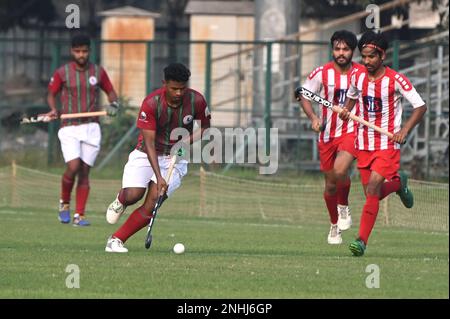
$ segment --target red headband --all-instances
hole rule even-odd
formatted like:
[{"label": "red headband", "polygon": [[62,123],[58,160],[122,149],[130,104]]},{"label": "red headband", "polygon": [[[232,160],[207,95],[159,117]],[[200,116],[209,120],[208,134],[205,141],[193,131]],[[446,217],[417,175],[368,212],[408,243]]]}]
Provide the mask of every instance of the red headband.
[{"label": "red headband", "polygon": [[374,44],[370,43],[369,44],[365,44],[364,43],[363,48],[368,47],[375,49],[381,52],[381,53],[385,53],[385,50],[384,50],[378,46]]}]

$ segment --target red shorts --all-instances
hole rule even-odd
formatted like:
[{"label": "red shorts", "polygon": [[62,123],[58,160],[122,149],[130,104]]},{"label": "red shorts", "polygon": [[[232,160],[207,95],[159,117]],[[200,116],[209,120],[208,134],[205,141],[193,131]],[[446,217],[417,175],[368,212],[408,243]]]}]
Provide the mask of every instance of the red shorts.
[{"label": "red shorts", "polygon": [[371,173],[371,171],[375,171],[382,176],[387,180],[391,180],[395,177],[398,177],[398,171],[400,168],[400,150],[392,149],[386,150],[377,150],[373,151],[359,150],[357,160],[358,163],[357,166],[360,172],[361,180],[362,184],[364,185],[368,184]]},{"label": "red shorts", "polygon": [[355,159],[359,153],[355,147],[355,139],[356,137],[354,133],[349,133],[334,139],[326,143],[322,142],[319,142],[318,145],[320,160],[320,170],[325,172],[333,169],[335,160],[337,155],[339,151],[345,151],[351,154]]}]

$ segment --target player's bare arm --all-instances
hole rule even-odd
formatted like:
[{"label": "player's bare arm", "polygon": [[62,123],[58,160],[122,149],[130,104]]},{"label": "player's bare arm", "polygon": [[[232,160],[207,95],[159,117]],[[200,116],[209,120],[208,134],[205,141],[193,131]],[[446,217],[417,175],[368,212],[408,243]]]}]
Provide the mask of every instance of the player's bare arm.
[{"label": "player's bare arm", "polygon": [[401,130],[393,135],[392,140],[397,143],[403,144],[405,142],[408,135],[411,131],[422,119],[427,109],[426,105],[422,106],[414,109],[411,116],[401,129]]},{"label": "player's bare arm", "polygon": [[353,99],[349,97],[347,97],[345,101],[343,108],[342,106],[342,110],[339,114],[339,118],[345,121],[348,121],[350,117],[351,112],[353,109],[357,101],[357,99]]},{"label": "player's bare arm", "polygon": [[110,91],[107,95],[109,103],[112,103],[117,101],[118,99],[118,97],[114,89]]},{"label": "player's bare arm", "polygon": [[319,118],[315,113],[312,106],[311,101],[310,101],[302,96],[300,98],[302,108],[310,120],[312,129],[316,132],[320,132],[320,128],[321,124]]},{"label": "player's bare arm", "polygon": [[109,116],[114,116],[116,115],[118,111],[120,106],[119,107],[118,99],[117,95],[114,89],[110,90],[112,91],[107,92],[107,97],[110,104],[106,106],[106,111]]},{"label": "player's bare arm", "polygon": [[160,169],[158,162],[157,152],[155,147],[156,131],[150,130],[141,130],[144,140],[146,153],[152,168],[156,176],[157,182],[158,194],[165,192],[167,188],[167,184],[161,174]]},{"label": "player's bare arm", "polygon": [[51,110],[49,111],[51,112],[46,113],[45,116],[49,117],[50,120],[53,120],[58,118],[58,113],[55,94],[49,91],[47,97],[47,102]]}]

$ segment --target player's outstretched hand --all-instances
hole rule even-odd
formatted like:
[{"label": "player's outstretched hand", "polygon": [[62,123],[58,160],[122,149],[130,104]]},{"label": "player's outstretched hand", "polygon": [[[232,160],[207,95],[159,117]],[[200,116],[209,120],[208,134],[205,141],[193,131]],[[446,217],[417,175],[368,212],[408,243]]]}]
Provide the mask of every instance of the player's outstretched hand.
[{"label": "player's outstretched hand", "polygon": [[110,116],[116,116],[117,112],[118,112],[119,108],[120,107],[118,102],[117,101],[113,101],[113,102],[106,106],[106,111],[109,117]]}]

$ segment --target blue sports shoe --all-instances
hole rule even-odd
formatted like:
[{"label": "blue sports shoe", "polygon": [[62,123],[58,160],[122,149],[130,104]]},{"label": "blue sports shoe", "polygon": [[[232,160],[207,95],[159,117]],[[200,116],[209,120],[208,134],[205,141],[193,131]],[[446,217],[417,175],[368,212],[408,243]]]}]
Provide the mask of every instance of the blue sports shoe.
[{"label": "blue sports shoe", "polygon": [[70,207],[68,203],[64,203],[60,202],[60,205],[58,218],[61,223],[65,223],[66,224],[70,222]]},{"label": "blue sports shoe", "polygon": [[91,225],[90,223],[85,217],[78,214],[74,214],[73,222],[73,226],[87,226]]}]

